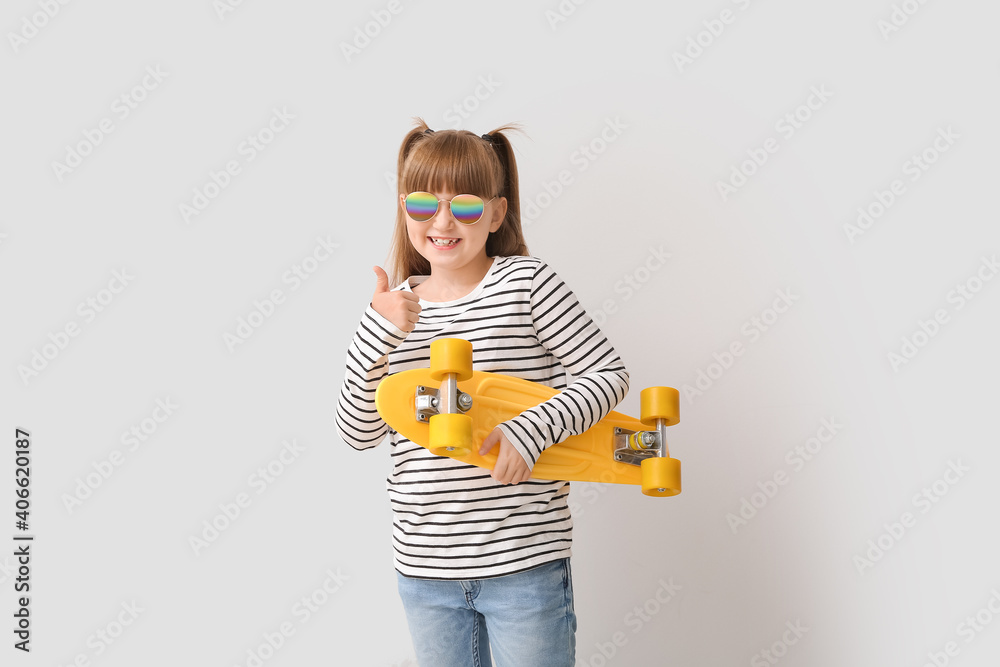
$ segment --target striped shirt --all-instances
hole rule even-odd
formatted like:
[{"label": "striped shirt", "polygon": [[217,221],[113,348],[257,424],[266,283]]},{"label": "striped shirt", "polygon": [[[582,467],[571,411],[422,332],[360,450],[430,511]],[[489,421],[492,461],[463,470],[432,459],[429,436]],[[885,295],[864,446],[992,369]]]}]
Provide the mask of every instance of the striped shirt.
[{"label": "striped shirt", "polygon": [[[514,573],[571,555],[572,519],[568,502],[569,482],[530,479],[515,485],[500,485],[487,470],[447,457],[438,457],[389,428],[375,409],[374,396],[378,383],[390,373],[429,366],[429,345],[442,336],[466,339],[473,344],[473,368],[525,378],[561,390],[556,395],[498,426],[530,466],[546,447],[587,430],[609,413],[627,395],[629,375],[617,353],[560,277],[542,260],[529,256],[493,257],[493,264],[479,285],[464,297],[446,302],[419,301],[421,312],[413,330],[405,333],[368,305],[346,355],[346,373],[337,410],[337,429],[344,441],[357,450],[374,448],[389,434],[392,468],[386,483],[393,515],[394,565],[402,575],[436,579],[479,579]],[[413,276],[394,288],[410,291],[429,276]]]}]

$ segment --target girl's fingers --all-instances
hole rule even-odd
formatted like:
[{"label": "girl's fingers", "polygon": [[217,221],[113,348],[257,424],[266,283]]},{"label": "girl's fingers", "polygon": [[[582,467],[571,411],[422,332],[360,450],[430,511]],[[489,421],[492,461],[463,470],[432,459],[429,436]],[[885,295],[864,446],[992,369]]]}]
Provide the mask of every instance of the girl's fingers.
[{"label": "girl's fingers", "polygon": [[495,466],[492,472],[492,475],[495,480],[503,484],[508,483],[505,481],[506,471],[506,462],[501,459],[503,458],[498,458],[497,464]]},{"label": "girl's fingers", "polygon": [[525,481],[529,476],[522,467],[513,481],[514,485],[515,484]]},{"label": "girl's fingers", "polygon": [[493,448],[495,439],[494,434],[497,431],[493,431],[485,438],[479,450],[479,455],[484,455],[490,451]]}]

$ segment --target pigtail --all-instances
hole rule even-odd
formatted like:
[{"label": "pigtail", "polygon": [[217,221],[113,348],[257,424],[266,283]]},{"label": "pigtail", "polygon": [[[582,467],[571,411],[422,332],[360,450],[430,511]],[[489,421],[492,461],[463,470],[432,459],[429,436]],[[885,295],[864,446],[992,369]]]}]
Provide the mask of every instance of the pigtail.
[{"label": "pigtail", "polygon": [[399,152],[397,164],[397,195],[401,194],[401,190],[403,178],[403,169],[407,158],[419,141],[428,138],[429,134],[433,132],[422,118],[418,117],[414,117],[415,124],[414,128],[409,131],[404,138]]},{"label": "pigtail", "polygon": [[504,222],[498,230],[490,235],[487,241],[486,249],[488,256],[530,255],[523,236],[521,225],[518,172],[513,147],[504,131],[523,131],[517,122],[500,127],[488,133],[491,137],[491,144],[500,162],[503,174],[501,191],[497,195],[507,198],[507,210]]}]

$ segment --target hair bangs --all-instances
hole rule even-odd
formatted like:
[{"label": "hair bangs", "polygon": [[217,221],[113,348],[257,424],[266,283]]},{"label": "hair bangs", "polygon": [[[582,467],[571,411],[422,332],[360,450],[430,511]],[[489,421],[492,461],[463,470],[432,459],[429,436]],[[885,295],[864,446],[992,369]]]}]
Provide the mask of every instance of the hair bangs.
[{"label": "hair bangs", "polygon": [[479,137],[467,132],[453,133],[440,132],[430,136],[415,146],[405,166],[402,181],[404,195],[415,191],[440,192],[454,190],[451,194],[474,194],[488,199],[498,195],[502,181],[502,168],[491,147]]}]

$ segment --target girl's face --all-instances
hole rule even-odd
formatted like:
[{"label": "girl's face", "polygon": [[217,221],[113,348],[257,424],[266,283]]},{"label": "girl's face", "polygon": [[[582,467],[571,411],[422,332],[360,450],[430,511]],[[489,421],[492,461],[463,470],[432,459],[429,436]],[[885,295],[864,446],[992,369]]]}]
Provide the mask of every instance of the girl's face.
[{"label": "girl's face", "polygon": [[[419,222],[412,219],[405,211],[405,195],[400,195],[399,204],[403,209],[410,241],[419,254],[429,261],[432,267],[455,270],[486,257],[485,246],[489,234],[499,229],[506,213],[507,203],[505,198],[497,197],[486,203],[482,217],[474,224],[459,223],[452,214],[448,203],[457,193],[446,191],[431,192],[440,199],[437,212],[427,221]],[[450,245],[436,245],[434,240],[449,241]]]}]

